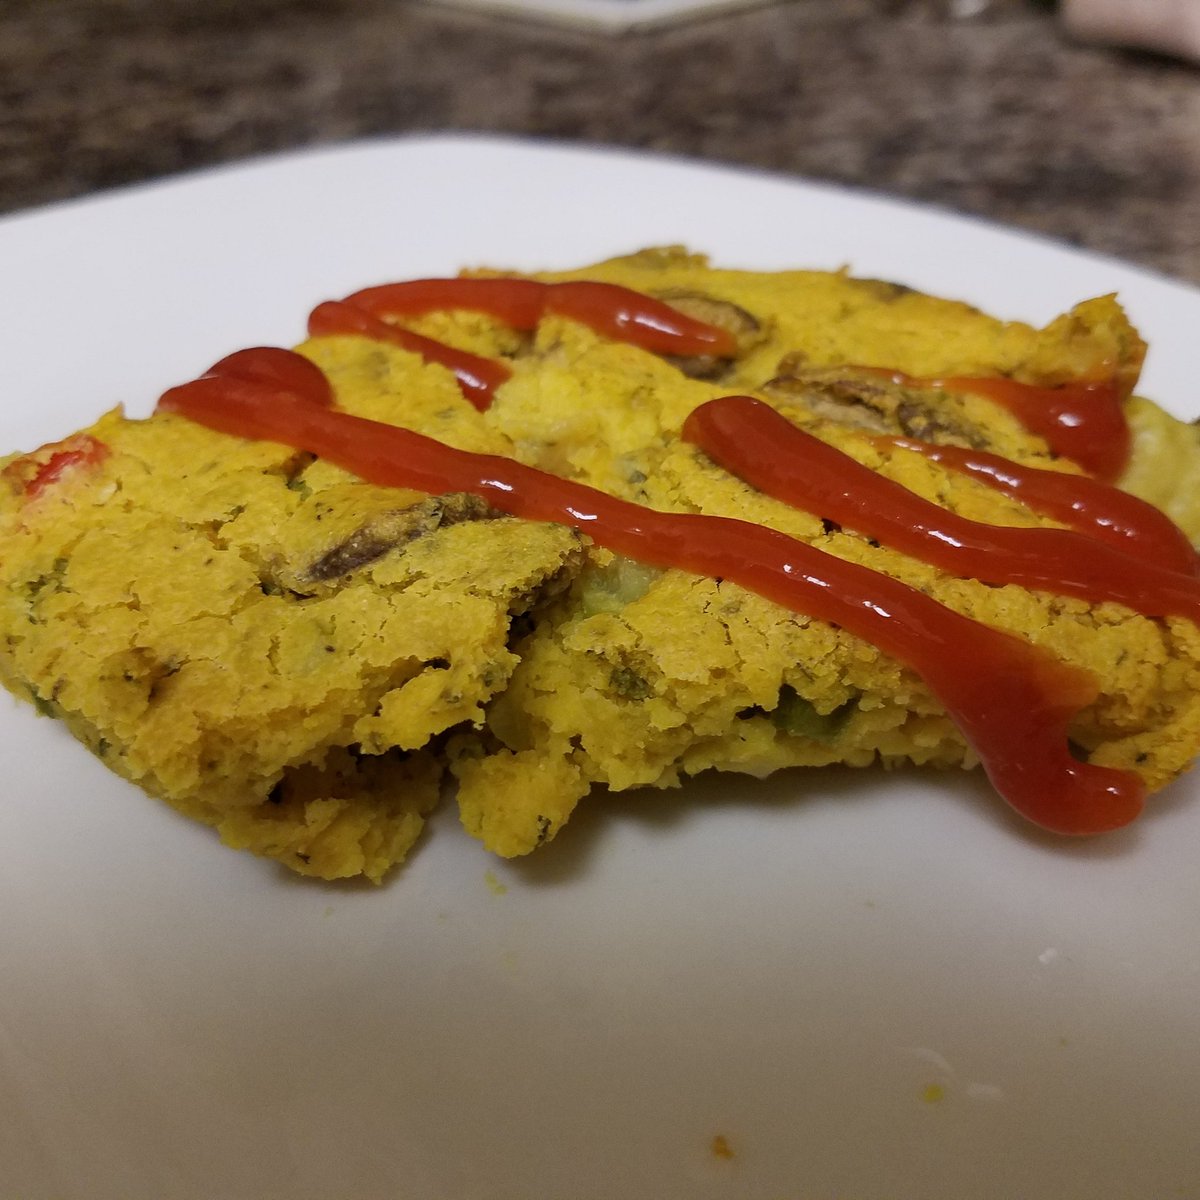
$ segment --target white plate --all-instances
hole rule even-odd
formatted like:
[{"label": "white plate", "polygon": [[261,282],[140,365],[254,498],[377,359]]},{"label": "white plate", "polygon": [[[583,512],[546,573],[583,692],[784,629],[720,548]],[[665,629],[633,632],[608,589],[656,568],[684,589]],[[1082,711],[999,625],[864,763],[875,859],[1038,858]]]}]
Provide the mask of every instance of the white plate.
[{"label": "white plate", "polygon": [[[0,699],[0,1197],[104,1200],[684,1200],[1074,1200],[1200,1196],[1200,870],[1200,805],[1194,780],[1175,786],[1134,829],[1091,842],[1063,842],[1029,832],[973,777],[813,772],[759,784],[704,781],[675,795],[592,800],[551,847],[520,863],[494,862],[443,813],[407,868],[382,889],[300,882],[216,839],[110,775],[54,723]],[[241,345],[296,341],[312,304],[371,282],[451,271],[464,262],[557,267],[657,242],[686,241],[731,265],[853,267],[1041,322],[1082,297],[1118,289],[1154,346],[1144,389],[1180,415],[1196,415],[1200,298],[1195,290],[1011,231],[825,187],[613,152],[436,136],[305,153],[11,217],[0,223],[0,447],[25,447],[65,433],[119,400],[142,414],[160,391]]]},{"label": "white plate", "polygon": [[772,0],[423,0],[428,4],[440,4],[450,7],[476,10],[570,26],[592,28],[613,34],[692,20],[747,6],[768,3]]}]

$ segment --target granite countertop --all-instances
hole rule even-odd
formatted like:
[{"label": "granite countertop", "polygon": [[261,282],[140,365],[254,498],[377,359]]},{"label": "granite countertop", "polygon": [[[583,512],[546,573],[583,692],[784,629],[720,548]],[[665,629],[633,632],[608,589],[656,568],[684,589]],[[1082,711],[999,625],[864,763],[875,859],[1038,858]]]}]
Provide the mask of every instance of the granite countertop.
[{"label": "granite countertop", "polygon": [[1200,70],[1155,56],[1075,44],[1060,32],[1052,5],[1038,0],[806,0],[747,8],[689,23],[616,36],[395,0],[8,0],[0,11],[0,213],[270,151],[386,133],[457,130],[499,132],[649,148],[869,187],[1032,228],[1200,284]]}]

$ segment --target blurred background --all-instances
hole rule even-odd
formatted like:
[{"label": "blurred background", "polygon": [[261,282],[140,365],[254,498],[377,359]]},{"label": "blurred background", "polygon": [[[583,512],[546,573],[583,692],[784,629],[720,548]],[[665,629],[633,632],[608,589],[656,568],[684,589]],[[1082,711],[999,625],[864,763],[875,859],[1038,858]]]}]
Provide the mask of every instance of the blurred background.
[{"label": "blurred background", "polygon": [[1200,284],[1200,75],[1191,38],[1200,39],[1196,0],[799,0],[775,4],[716,0],[701,15],[674,12],[695,0],[550,0],[551,15],[519,15],[523,0],[194,0],[4,0],[0,5],[0,213],[260,154],[363,137],[419,132],[479,131],[642,148],[866,187],[1030,228]]}]

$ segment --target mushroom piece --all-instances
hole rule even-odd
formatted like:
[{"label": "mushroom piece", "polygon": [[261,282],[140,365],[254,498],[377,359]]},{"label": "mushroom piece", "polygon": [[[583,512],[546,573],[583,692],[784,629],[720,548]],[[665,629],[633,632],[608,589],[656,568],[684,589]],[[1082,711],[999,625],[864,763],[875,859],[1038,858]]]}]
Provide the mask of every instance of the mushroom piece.
[{"label": "mushroom piece", "polygon": [[956,444],[975,449],[986,449],[991,442],[985,430],[966,421],[942,392],[907,388],[883,376],[849,367],[806,367],[799,356],[787,356],[779,362],[779,374],[762,386],[762,392],[783,403],[802,406],[815,416],[871,433],[906,436],[939,444]]},{"label": "mushroom piece", "polygon": [[[656,297],[686,315],[730,333],[736,340],[738,356],[762,339],[763,334],[762,325],[754,315],[734,303],[700,292],[686,289],[667,289],[655,293]],[[713,355],[666,356],[668,360],[691,378],[710,380],[719,379],[729,366],[729,360]]]},{"label": "mushroom piece", "polygon": [[373,515],[346,538],[321,555],[298,575],[304,582],[326,583],[349,574],[375,561],[388,552],[442,528],[465,521],[491,519],[500,515],[480,498],[468,493],[454,493],[427,499],[405,508]]}]

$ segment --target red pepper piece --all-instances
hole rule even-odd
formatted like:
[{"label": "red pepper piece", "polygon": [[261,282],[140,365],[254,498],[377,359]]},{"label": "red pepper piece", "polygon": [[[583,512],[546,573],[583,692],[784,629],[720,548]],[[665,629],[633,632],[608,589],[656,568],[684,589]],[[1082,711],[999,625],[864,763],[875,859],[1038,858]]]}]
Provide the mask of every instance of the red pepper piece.
[{"label": "red pepper piece", "polygon": [[47,444],[34,451],[15,460],[3,469],[2,475],[29,499],[37,497],[81,467],[94,467],[107,458],[110,452],[108,446],[87,434],[75,434],[63,440]]}]

